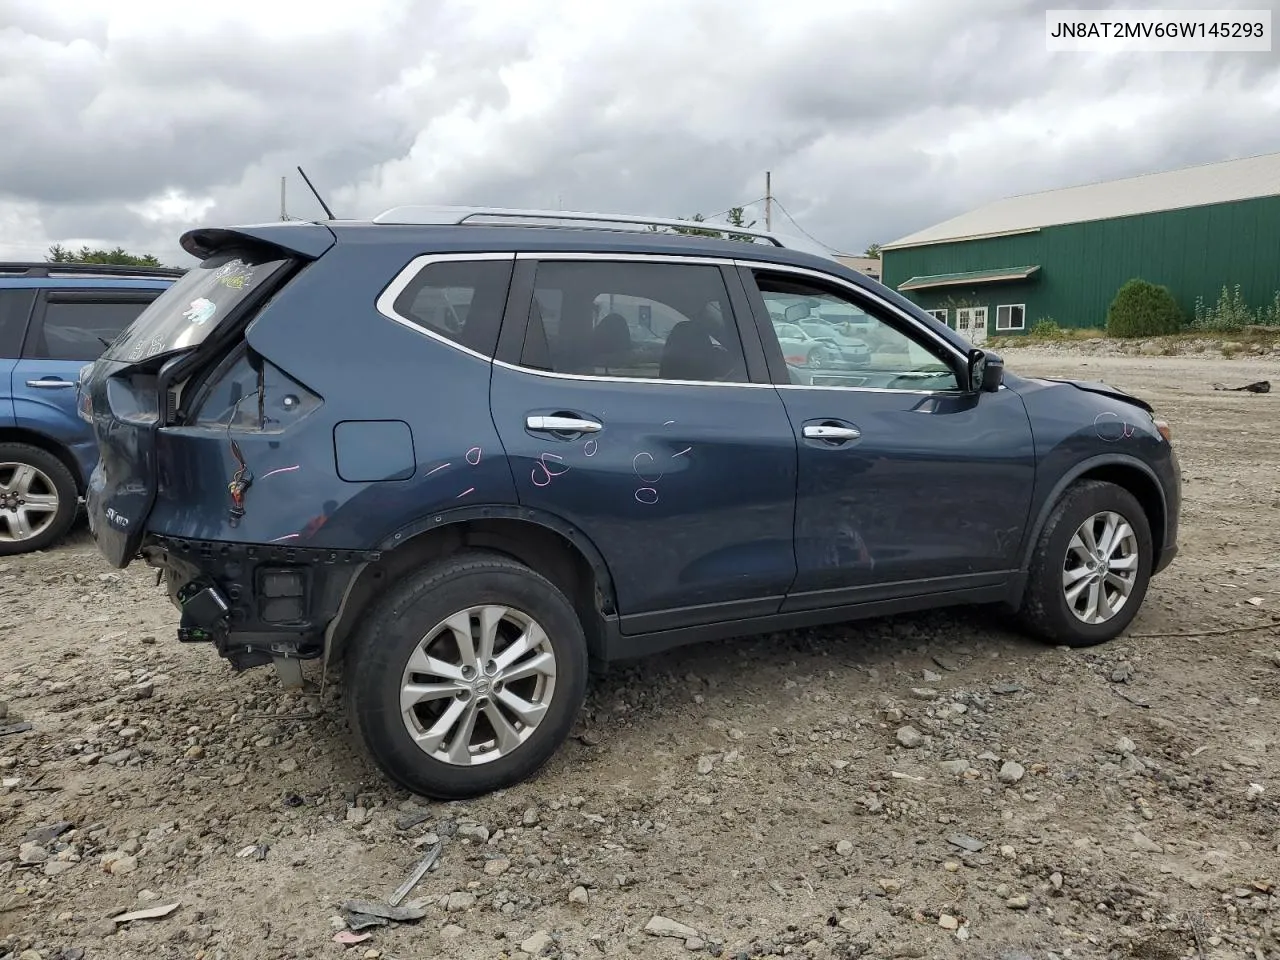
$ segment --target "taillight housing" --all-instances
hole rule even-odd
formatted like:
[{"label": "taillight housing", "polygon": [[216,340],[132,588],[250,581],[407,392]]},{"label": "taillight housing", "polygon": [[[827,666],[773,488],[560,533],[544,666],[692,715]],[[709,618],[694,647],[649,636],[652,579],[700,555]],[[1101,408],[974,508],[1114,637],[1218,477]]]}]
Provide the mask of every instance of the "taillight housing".
[{"label": "taillight housing", "polygon": [[92,397],[89,389],[88,380],[93,368],[93,364],[85,364],[79,371],[77,382],[77,393],[76,408],[78,416],[87,423],[93,423]]},{"label": "taillight housing", "polygon": [[1167,443],[1172,443],[1170,426],[1166,420],[1153,418],[1153,422],[1154,426]]}]

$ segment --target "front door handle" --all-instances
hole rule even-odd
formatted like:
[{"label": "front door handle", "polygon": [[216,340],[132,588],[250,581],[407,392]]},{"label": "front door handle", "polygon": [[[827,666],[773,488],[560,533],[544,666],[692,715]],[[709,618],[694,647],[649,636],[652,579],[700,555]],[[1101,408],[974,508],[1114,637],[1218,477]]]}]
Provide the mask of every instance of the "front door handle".
[{"label": "front door handle", "polygon": [[52,378],[48,379],[28,380],[26,382],[27,387],[34,388],[54,389],[57,388],[70,388],[76,386],[76,382]]},{"label": "front door handle", "polygon": [[529,416],[526,420],[526,425],[529,430],[542,432],[565,433],[594,433],[602,430],[602,424],[592,420],[571,417],[557,416]]},{"label": "front door handle", "polygon": [[819,439],[833,441],[857,440],[862,436],[858,428],[850,426],[842,426],[830,424],[813,424],[804,426],[803,431],[804,437],[810,439]]}]

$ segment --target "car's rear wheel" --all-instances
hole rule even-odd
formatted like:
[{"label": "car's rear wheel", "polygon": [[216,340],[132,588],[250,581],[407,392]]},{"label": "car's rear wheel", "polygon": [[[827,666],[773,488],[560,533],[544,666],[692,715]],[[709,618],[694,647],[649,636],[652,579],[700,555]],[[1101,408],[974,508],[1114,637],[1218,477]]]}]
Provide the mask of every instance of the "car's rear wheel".
[{"label": "car's rear wheel", "polygon": [[381,601],[352,640],[347,659],[347,696],[352,725],[380,768],[391,778],[413,792],[440,799],[464,799],[507,787],[534,775],[565,741],[585,696],[588,662],[584,632],[571,603],[558,588],[533,570],[503,555],[470,552],[441,560],[411,575]]},{"label": "car's rear wheel", "polygon": [[0,447],[0,555],[11,555],[45,549],[63,537],[74,523],[78,507],[77,487],[71,472],[57,457],[41,448],[22,443],[2,443]]},{"label": "car's rear wheel", "polygon": [[1049,642],[1076,647],[1092,646],[1115,638],[1131,624],[1145,597],[1151,573],[1153,552],[1149,520],[1136,498],[1119,485],[1098,481],[1080,481],[1070,487],[1054,507],[1039,537],[1030,563],[1029,578],[1021,612],[1022,620],[1035,634]]}]

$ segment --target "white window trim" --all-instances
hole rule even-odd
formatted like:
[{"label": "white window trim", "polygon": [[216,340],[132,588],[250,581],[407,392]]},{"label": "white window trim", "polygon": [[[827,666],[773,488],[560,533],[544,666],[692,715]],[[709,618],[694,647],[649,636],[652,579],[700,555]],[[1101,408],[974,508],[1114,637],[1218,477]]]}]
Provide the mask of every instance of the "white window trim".
[{"label": "white window trim", "polygon": [[[1022,331],[1026,329],[1026,308],[1025,303],[1021,304],[1007,304],[997,305],[996,310],[996,332],[1013,331]],[[1012,312],[1014,308],[1022,310],[1021,319],[1021,324],[1017,326],[1009,325],[1005,326],[1001,326],[1000,315],[1000,310],[1008,310],[1011,318]]]},{"label": "white window trim", "polygon": [[925,311],[936,319],[945,324],[949,324],[949,310],[945,308],[939,308],[935,309],[929,309]]}]

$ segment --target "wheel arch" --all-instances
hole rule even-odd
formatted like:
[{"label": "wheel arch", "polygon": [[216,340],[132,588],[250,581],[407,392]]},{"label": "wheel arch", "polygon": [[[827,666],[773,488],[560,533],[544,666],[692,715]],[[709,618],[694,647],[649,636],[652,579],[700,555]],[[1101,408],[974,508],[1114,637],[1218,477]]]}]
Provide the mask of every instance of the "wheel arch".
[{"label": "wheel arch", "polygon": [[82,474],[82,469],[72,452],[63,444],[45,434],[22,427],[0,427],[0,443],[10,443],[25,444],[38,448],[55,457],[67,468],[75,483],[78,495],[83,496],[86,490],[87,480]]},{"label": "wheel arch", "polygon": [[1160,555],[1167,537],[1167,506],[1164,491],[1154,471],[1139,459],[1122,455],[1099,455],[1076,464],[1060,478],[1043,502],[1024,544],[1020,570],[1027,571],[1038,540],[1050,514],[1069,487],[1082,480],[1097,480],[1112,483],[1128,491],[1137,499],[1147,517],[1152,536],[1153,564]]},{"label": "wheel arch", "polygon": [[605,618],[616,614],[616,595],[608,567],[594,543],[573,525],[553,514],[518,507],[474,506],[422,517],[393,532],[378,545],[382,557],[361,567],[347,587],[334,620],[325,634],[325,665],[342,659],[353,630],[366,610],[406,572],[461,550],[480,548],[506,555],[540,572],[558,586],[572,602],[584,627],[591,659],[601,661],[607,656]]}]

